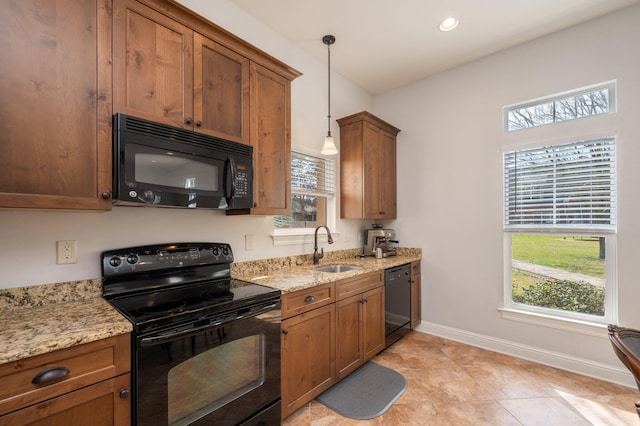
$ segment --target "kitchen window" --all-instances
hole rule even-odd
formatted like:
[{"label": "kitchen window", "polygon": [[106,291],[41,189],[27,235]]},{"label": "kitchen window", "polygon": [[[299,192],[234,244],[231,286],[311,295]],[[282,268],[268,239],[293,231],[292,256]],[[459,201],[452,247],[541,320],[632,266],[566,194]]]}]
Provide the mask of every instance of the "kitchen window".
[{"label": "kitchen window", "polygon": [[336,217],[335,196],[335,160],[297,151],[292,151],[291,170],[292,213],[288,216],[274,216],[274,245],[289,244],[294,244],[306,242],[305,236],[311,236],[318,225],[327,225],[333,232],[335,228]]},{"label": "kitchen window", "polygon": [[587,117],[614,112],[615,108],[615,82],[608,82],[599,85],[578,89],[573,91],[504,108],[504,115],[505,127],[508,132]]},{"label": "kitchen window", "polygon": [[503,153],[504,182],[505,280],[505,311],[520,311],[538,315],[542,318],[550,317],[604,324],[615,321],[616,311],[616,142],[614,137],[602,137],[596,139],[510,151]]}]

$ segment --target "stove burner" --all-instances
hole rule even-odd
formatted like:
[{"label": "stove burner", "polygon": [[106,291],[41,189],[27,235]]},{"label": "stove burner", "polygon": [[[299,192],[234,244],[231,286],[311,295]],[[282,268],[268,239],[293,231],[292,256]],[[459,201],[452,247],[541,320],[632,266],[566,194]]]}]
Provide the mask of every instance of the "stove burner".
[{"label": "stove burner", "polygon": [[186,306],[187,302],[183,300],[174,301],[170,302],[162,303],[155,305],[146,306],[137,308],[136,310],[138,313],[145,314],[155,313],[162,312],[168,312],[180,310]]},{"label": "stove burner", "polygon": [[226,301],[230,301],[234,299],[234,294],[227,290],[223,293],[220,292],[220,290],[213,289],[209,289],[201,293],[200,296],[205,299],[209,300]]}]

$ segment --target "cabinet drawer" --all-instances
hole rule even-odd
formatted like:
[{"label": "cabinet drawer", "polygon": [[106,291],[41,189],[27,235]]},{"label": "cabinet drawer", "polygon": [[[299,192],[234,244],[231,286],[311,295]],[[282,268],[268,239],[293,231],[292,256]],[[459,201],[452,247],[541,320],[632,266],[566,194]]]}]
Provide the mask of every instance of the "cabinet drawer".
[{"label": "cabinet drawer", "polygon": [[334,283],[328,283],[323,285],[282,295],[281,304],[282,318],[288,318],[320,307],[326,305],[335,301]]},{"label": "cabinet drawer", "polygon": [[421,274],[421,261],[415,261],[411,263],[411,275],[416,275]]},{"label": "cabinet drawer", "polygon": [[[0,415],[82,388],[130,371],[130,334],[117,336],[48,353],[0,365]],[[59,372],[65,369],[69,370],[67,374],[57,378]],[[42,379],[41,383],[33,383],[39,375]]]},{"label": "cabinet drawer", "polygon": [[338,281],[336,284],[336,290],[337,300],[341,300],[345,298],[382,285],[384,284],[383,271],[377,271],[372,273]]}]

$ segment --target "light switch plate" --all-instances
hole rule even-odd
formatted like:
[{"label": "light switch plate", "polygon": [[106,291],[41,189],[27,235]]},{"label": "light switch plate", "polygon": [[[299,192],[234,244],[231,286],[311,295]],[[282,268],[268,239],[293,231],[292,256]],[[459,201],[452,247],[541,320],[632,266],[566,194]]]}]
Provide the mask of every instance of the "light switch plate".
[{"label": "light switch plate", "polygon": [[254,235],[252,234],[246,234],[245,237],[245,250],[250,251],[250,250],[254,250]]}]

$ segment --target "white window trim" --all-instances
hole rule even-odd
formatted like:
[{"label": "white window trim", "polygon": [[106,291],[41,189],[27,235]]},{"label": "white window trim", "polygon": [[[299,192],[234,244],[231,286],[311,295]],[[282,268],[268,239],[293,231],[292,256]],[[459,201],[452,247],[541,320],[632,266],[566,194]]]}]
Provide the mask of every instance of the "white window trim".
[{"label": "white window trim", "polygon": [[[273,241],[273,246],[281,246],[311,244],[314,242],[314,237],[315,229],[310,228],[277,229],[272,225],[273,233],[270,235]],[[336,231],[337,211],[337,189],[335,194],[327,196],[327,223],[325,224],[331,231],[332,237],[339,242],[340,233]],[[329,158],[323,155],[317,150],[296,146],[291,148],[294,151],[321,158]],[[326,231],[322,230],[318,232],[318,242],[327,243],[327,236]],[[339,162],[336,157],[335,162],[335,172],[337,179]],[[336,185],[338,183],[336,178]]]}]

